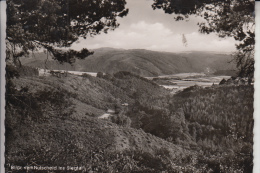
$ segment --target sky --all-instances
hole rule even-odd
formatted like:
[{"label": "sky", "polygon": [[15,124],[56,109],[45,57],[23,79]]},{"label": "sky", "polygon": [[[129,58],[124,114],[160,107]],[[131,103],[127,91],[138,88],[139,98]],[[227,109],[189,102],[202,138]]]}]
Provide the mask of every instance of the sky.
[{"label": "sky", "polygon": [[[89,37],[85,40],[81,38],[78,43],[74,44],[72,48],[78,50],[83,48],[94,49],[103,47],[107,47],[127,49],[144,49],[156,51],[176,52],[191,51],[205,51],[228,52],[235,52],[235,40],[232,38],[220,38],[215,34],[203,34],[199,33],[197,23],[202,21],[203,19],[199,17],[191,16],[189,21],[174,21],[174,14],[165,14],[163,10],[153,10],[151,6],[154,0],[127,0],[126,8],[129,8],[129,12],[126,17],[118,19],[120,26],[113,31],[109,31],[107,34],[103,33],[93,37]],[[188,43],[183,44],[183,34]]]}]

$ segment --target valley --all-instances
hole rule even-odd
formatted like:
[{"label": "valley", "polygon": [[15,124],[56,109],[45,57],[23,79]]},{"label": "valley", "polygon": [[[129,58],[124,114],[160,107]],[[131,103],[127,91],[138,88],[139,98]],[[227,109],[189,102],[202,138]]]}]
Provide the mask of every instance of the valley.
[{"label": "valley", "polygon": [[[151,77],[145,77],[146,79],[151,80],[161,86],[171,91],[171,93],[175,93],[184,89],[188,87],[196,85],[204,87],[209,87],[212,85],[218,85],[222,79],[228,80],[231,76],[226,76],[208,75],[204,73],[179,73],[177,74],[166,75]],[[97,77],[97,73],[93,72],[72,71],[58,70],[53,69],[53,70],[42,69],[38,68],[39,76],[50,76],[51,74],[58,75],[63,75],[70,74],[78,76],[85,75],[83,74],[90,75],[96,77]],[[102,75],[106,75],[104,74],[101,72]]]},{"label": "valley", "polygon": [[217,52],[197,52],[199,51],[174,53],[153,51],[142,49],[131,49],[127,50],[123,49],[105,48],[101,48],[97,49],[94,49],[94,54],[83,60],[76,60],[74,64],[64,63],[60,63],[50,58],[47,59],[47,55],[43,52],[32,54],[28,57],[21,58],[21,63],[26,66],[28,66],[51,70],[60,70],[90,72],[101,72],[111,74],[121,71],[128,71],[134,74],[144,77],[150,77],[183,73],[203,73],[211,75],[224,75],[231,76],[236,74],[235,66],[234,62],[230,62],[233,57],[229,54],[225,54]]},{"label": "valley", "polygon": [[231,76],[227,76],[207,75],[204,73],[178,73],[180,74],[166,75],[155,77],[147,77],[147,79],[149,79],[153,81],[167,89],[171,91],[171,93],[175,93],[189,87],[196,85],[203,87],[209,87],[213,85],[218,85],[222,79],[228,80]]},{"label": "valley", "polygon": [[[96,172],[146,172],[185,172],[189,173],[198,172],[233,172],[250,170],[252,166],[253,108],[253,86],[246,84],[218,84],[222,79],[235,80],[230,78],[234,72],[231,65],[223,65],[228,56],[211,53],[198,54],[194,53],[176,54],[139,50],[117,50],[105,48],[96,50],[95,57],[90,57],[85,60],[81,60],[72,65],[66,64],[60,64],[51,60],[45,64],[45,56],[39,52],[37,59],[28,57],[21,60],[23,67],[17,67],[7,66],[8,76],[20,74],[7,81],[7,107],[6,126],[8,130],[6,148],[6,162],[19,166],[33,165],[36,157],[38,165],[80,166],[85,172],[91,171]],[[197,56],[203,63],[187,56]]]},{"label": "valley", "polygon": [[[145,78],[130,72],[122,71],[112,74],[105,73],[101,75],[94,76],[81,72],[72,72],[65,75],[57,75],[53,74],[39,77],[38,70],[24,65],[22,69],[18,69],[21,76],[12,80],[15,86],[9,85],[6,122],[8,130],[6,148],[6,162],[20,165],[33,164],[36,156],[38,165],[50,165],[69,166],[78,165],[86,170],[92,170],[96,172],[106,172],[107,168],[115,172],[160,172],[164,171],[173,172],[185,171],[190,173],[214,170],[221,170],[227,172],[249,169],[252,150],[252,135],[253,122],[251,117],[253,109],[253,87],[249,85],[215,85],[211,86],[211,82],[219,81],[223,76],[210,76],[203,73],[185,73],[149,78]],[[184,88],[176,93],[163,87],[159,83],[171,83],[173,82]],[[209,87],[201,87],[200,82]],[[28,104],[32,105],[33,109],[28,109]],[[16,157],[22,152],[22,156]]]},{"label": "valley", "polygon": [[1,110],[4,114],[1,128],[4,139],[1,146],[4,150],[1,162],[1,173],[106,173],[251,173],[257,170],[254,150],[257,145],[255,123],[254,96],[259,95],[255,90],[255,56],[257,44],[255,37],[257,4],[252,0],[238,1],[226,0],[222,1],[196,0],[43,0],[9,0],[0,2],[6,14],[0,17],[6,25],[2,27],[6,32],[0,32],[5,38],[1,47],[1,64],[5,65],[2,70],[1,86],[3,86],[4,95]]}]

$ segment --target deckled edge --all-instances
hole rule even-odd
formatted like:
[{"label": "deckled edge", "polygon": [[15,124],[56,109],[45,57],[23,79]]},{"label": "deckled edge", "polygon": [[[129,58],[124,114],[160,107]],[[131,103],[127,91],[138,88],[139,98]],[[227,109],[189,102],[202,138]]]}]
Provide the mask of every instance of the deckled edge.
[{"label": "deckled edge", "polygon": [[255,72],[254,76],[255,80],[254,86],[255,90],[254,97],[254,154],[254,165],[253,172],[255,173],[259,172],[260,168],[260,116],[259,118],[260,114],[260,2],[256,0],[255,5],[255,19],[256,23],[255,34],[255,42],[256,40],[255,49]]},{"label": "deckled edge", "polygon": [[6,67],[5,61],[6,53],[5,55],[6,46],[5,42],[6,34],[6,1],[4,0],[0,0],[0,41],[1,39],[0,48],[0,74],[1,76],[0,81],[1,91],[0,95],[1,101],[0,100],[1,110],[0,108],[1,114],[1,120],[0,125],[1,133],[0,138],[1,136],[1,148],[0,157],[1,155],[0,161],[1,163],[0,168],[0,172],[5,172],[4,169],[5,157],[4,159],[5,147],[5,128],[4,124],[5,116],[5,65]]}]

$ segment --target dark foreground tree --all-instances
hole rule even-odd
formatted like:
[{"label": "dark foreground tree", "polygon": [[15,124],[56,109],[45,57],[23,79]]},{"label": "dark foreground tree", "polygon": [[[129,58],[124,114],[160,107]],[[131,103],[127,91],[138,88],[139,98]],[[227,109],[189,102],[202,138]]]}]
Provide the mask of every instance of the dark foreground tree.
[{"label": "dark foreground tree", "polygon": [[30,51],[34,51],[43,48],[53,55],[53,58],[61,62],[67,62],[72,63],[77,58],[82,59],[93,53],[85,49],[78,51],[71,50],[63,51],[59,48],[65,48],[67,49],[80,38],[86,38],[103,32],[107,33],[109,29],[114,29],[120,25],[117,21],[117,17],[122,17],[128,14],[128,9],[125,9],[126,0],[7,0],[7,29],[6,31],[7,35],[6,39],[7,51],[7,59],[15,63],[19,63],[19,57],[28,55]]},{"label": "dark foreground tree", "polygon": [[254,70],[254,52],[255,38],[254,29],[255,25],[254,12],[254,8],[255,0],[154,0],[153,9],[163,9],[165,13],[172,14],[176,14],[175,20],[181,20],[188,19],[190,15],[195,15],[199,16],[204,17],[205,21],[200,23],[198,23],[200,32],[208,34],[213,32],[218,34],[219,37],[233,37],[238,43],[236,46],[237,52],[233,54],[234,60],[236,62],[239,73],[238,74],[239,76],[252,78]]}]

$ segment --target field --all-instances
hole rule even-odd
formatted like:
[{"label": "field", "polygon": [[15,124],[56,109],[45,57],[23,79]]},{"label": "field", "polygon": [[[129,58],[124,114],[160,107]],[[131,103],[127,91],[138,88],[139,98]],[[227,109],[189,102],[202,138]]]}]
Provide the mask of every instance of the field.
[{"label": "field", "polygon": [[162,86],[167,89],[168,89],[173,93],[175,93],[191,86],[196,85],[203,87],[209,87],[213,85],[218,85],[221,80],[230,78],[232,76],[225,76],[207,75],[204,73],[179,73],[177,74],[170,75],[166,75],[155,77],[147,77],[147,79],[152,80],[161,86]]}]

